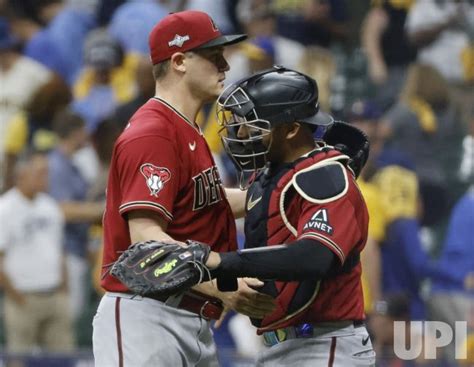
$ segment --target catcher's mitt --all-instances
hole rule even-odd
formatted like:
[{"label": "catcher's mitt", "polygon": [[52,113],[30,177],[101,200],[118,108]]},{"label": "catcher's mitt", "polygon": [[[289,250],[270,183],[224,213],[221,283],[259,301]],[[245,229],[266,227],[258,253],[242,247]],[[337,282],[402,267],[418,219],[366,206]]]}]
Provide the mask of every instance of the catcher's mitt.
[{"label": "catcher's mitt", "polygon": [[353,171],[357,179],[369,156],[370,145],[367,137],[364,132],[352,125],[341,121],[336,121],[326,132],[322,139],[328,144],[333,146],[338,150],[350,157],[349,166]]},{"label": "catcher's mitt", "polygon": [[210,278],[209,270],[205,267],[205,263],[209,255],[210,249],[208,245],[199,242],[187,240],[188,247],[184,247],[177,244],[154,241],[141,242],[134,244],[125,251],[121,255],[111,268],[110,273],[117,278],[133,292],[142,296],[168,296],[186,290],[195,285]]}]

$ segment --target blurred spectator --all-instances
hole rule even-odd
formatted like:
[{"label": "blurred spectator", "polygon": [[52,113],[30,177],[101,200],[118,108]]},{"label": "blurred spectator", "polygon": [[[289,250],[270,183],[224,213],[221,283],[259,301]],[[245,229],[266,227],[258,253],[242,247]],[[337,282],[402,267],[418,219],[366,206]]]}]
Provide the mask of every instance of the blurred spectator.
[{"label": "blurred spectator", "polygon": [[[88,189],[87,198],[90,201],[101,202],[105,201],[105,194],[109,168],[111,159],[114,142],[123,128],[118,122],[112,119],[101,121],[91,138],[93,147],[96,152],[99,159],[100,165],[99,175],[93,185]],[[100,296],[104,292],[100,285],[102,258],[102,245],[103,231],[101,223],[97,223],[92,226],[89,232],[89,248],[91,252],[91,257],[93,261],[92,272],[92,283],[95,290]]]},{"label": "blurred spectator", "polygon": [[94,15],[82,7],[75,7],[60,1],[56,1],[60,6],[54,8],[54,14],[50,17],[51,19],[44,28],[35,33],[27,42],[24,50],[25,54],[43,64],[61,76],[71,85],[76,78],[82,64],[82,46],[87,33],[92,29],[95,24],[95,20]]},{"label": "blurred spectator", "polygon": [[245,33],[249,35],[249,40],[237,46],[226,49],[228,62],[231,66],[230,70],[227,74],[227,81],[234,82],[251,73],[271,67],[273,64],[277,64],[296,69],[300,62],[304,52],[304,47],[300,43],[281,36],[276,33],[276,16],[271,7],[269,2],[258,0],[241,0],[238,4],[236,9],[239,22],[242,24]]},{"label": "blurred spectator", "polygon": [[74,87],[74,94],[75,100],[72,107],[86,122],[86,127],[89,133],[93,132],[100,121],[113,115],[118,104],[125,103],[131,100],[136,95],[135,82],[135,72],[139,59],[137,55],[128,54],[125,58],[122,49],[118,42],[102,29],[97,29],[88,35],[84,48],[85,65]]},{"label": "blurred spectator", "polygon": [[468,132],[464,138],[462,144],[463,150],[462,154],[461,163],[459,169],[458,175],[461,181],[470,183],[474,181],[474,103],[471,107],[469,118],[470,122],[469,123]]},{"label": "blurred spectator", "polygon": [[7,126],[12,117],[20,110],[26,106],[32,96],[40,86],[44,84],[52,76],[46,68],[32,60],[21,55],[16,49],[18,42],[16,38],[10,32],[9,25],[4,18],[0,18],[0,125],[0,170],[2,174],[0,178],[0,192],[2,191],[4,172],[2,167],[4,161],[5,137]]},{"label": "blurred spectator", "polygon": [[418,219],[419,207],[419,191],[418,180],[415,173],[404,160],[403,155],[393,151],[385,151],[379,158],[379,166],[373,180],[380,192],[380,206],[382,210],[379,214],[385,222],[383,239],[380,244],[382,257],[382,282],[383,296],[392,295],[403,295],[407,297],[410,305],[410,315],[413,320],[423,320],[426,316],[424,303],[420,294],[420,284],[429,275],[431,270],[429,259],[421,241],[420,232],[420,224]]},{"label": "blurred spectator", "polygon": [[384,115],[384,134],[388,146],[402,152],[406,153],[415,165],[415,171],[420,181],[420,190],[424,207],[422,221],[423,225],[432,226],[441,219],[451,203],[451,199],[447,189],[448,185],[455,187],[457,179],[456,172],[458,166],[463,128],[455,113],[454,109],[450,103],[448,88],[444,79],[432,66],[415,64],[409,68],[405,85],[402,90],[398,102]]},{"label": "blurred spectator", "polygon": [[63,5],[63,0],[17,0],[15,1],[10,1],[8,5],[9,9],[19,16],[29,19],[41,26],[43,26],[50,22],[54,17],[61,9]]},{"label": "blurred spectator", "polygon": [[63,248],[64,217],[56,201],[44,192],[48,184],[48,160],[44,154],[35,153],[23,156],[16,164],[15,186],[0,198],[0,220],[2,227],[0,234],[0,283],[5,293],[5,308],[4,312],[8,353],[29,353],[39,346],[48,352],[65,352],[72,351],[73,345],[70,311],[66,290],[65,262]]},{"label": "blurred spectator", "polygon": [[334,41],[346,40],[348,27],[346,23],[347,19],[346,6],[345,0],[271,0],[271,4],[277,16],[277,33],[284,37],[292,39],[305,45],[317,45],[328,49]]},{"label": "blurred spectator", "polygon": [[[127,0],[113,0],[99,1],[96,8],[97,20],[97,26],[102,27],[107,26],[110,22],[112,18],[118,7],[129,1]],[[77,0],[80,1],[82,0]]]},{"label": "blurred spectator", "polygon": [[117,107],[114,117],[119,127],[124,128],[132,116],[137,110],[142,105],[150,98],[154,96],[155,92],[155,87],[154,80],[152,76],[152,65],[148,57],[141,57],[138,62],[135,76],[137,88],[137,94],[135,98],[128,102]]},{"label": "blurred spectator", "polygon": [[[420,293],[422,281],[431,274],[432,267],[419,236],[420,228],[417,217],[418,205],[417,179],[408,162],[405,162],[402,156],[392,151],[383,150],[374,156],[364,172],[367,183],[360,186],[366,200],[370,215],[369,229],[370,233],[369,239],[375,242],[368,247],[369,253],[362,253],[364,290],[370,289],[368,302],[371,307],[367,307],[369,330],[374,339],[374,348],[380,359],[380,366],[395,366],[402,362],[393,353],[394,337],[401,337],[393,333],[393,321],[425,320],[425,305]],[[407,324],[405,338],[413,332]],[[373,276],[381,278],[372,279]]]},{"label": "blurred spectator", "polygon": [[[112,116],[119,105],[130,101],[136,94],[136,85],[135,78],[137,66],[141,57],[137,54],[129,53],[124,55],[121,45],[104,29],[97,29],[88,34],[84,47],[84,56],[85,64],[74,87],[75,100],[71,108],[85,120],[87,132],[92,135],[100,122]],[[84,178],[91,184],[100,176],[100,163],[92,146],[88,144],[75,154],[74,161]]]},{"label": "blurred spectator", "polygon": [[331,100],[333,96],[332,93],[332,87],[334,79],[336,76],[336,63],[333,54],[329,50],[316,46],[311,46],[306,48],[302,56],[296,69],[314,78],[318,83],[318,91],[319,95],[318,100],[322,109],[328,111],[330,111],[332,107]]},{"label": "blurred spectator", "polygon": [[396,1],[398,0],[373,0],[371,8],[365,17],[361,33],[361,42],[368,60],[368,70],[370,79],[376,88],[375,95],[378,104],[380,104],[383,110],[388,109],[395,101],[404,82],[406,74],[407,67],[416,57],[416,50],[414,46],[410,44],[404,28],[408,11],[414,0]]},{"label": "blurred spectator", "polygon": [[67,84],[58,75],[53,75],[51,79],[40,87],[34,94],[29,102],[22,111],[18,112],[12,119],[7,127],[5,136],[6,140],[5,151],[5,185],[8,189],[13,183],[13,169],[17,157],[26,147],[32,147],[36,150],[41,151],[49,151],[54,147],[56,140],[53,130],[52,122],[54,117],[57,112],[65,108],[72,101],[72,94]]},{"label": "blurred spectator", "polygon": [[[168,9],[164,6],[155,0],[127,1],[119,6],[113,14],[108,27],[110,33],[121,45],[125,53],[136,53],[148,56],[149,52],[148,39],[148,35],[155,24],[161,19],[168,14]],[[220,1],[215,4],[220,4]]]},{"label": "blurred spectator", "polygon": [[206,12],[215,22],[220,31],[224,34],[229,34],[235,32],[234,26],[231,19],[229,9],[230,9],[228,0],[214,1],[216,0],[184,0],[184,10],[198,10]]},{"label": "blurred spectator", "polygon": [[122,129],[115,120],[111,119],[101,121],[91,137],[92,145],[98,157],[100,165],[99,175],[96,181],[88,188],[87,197],[87,201],[103,202],[105,201],[106,187],[108,176],[108,172],[112,156],[113,147],[116,139],[122,131]]},{"label": "blurred spectator", "polygon": [[370,156],[358,181],[365,198],[370,215],[368,247],[362,252],[364,299],[375,339],[374,346],[380,354],[389,345],[393,345],[393,329],[391,325],[387,331],[387,324],[393,320],[379,309],[394,300],[397,309],[403,304],[406,309],[405,319],[425,320],[425,306],[420,294],[421,283],[436,270],[428,257],[420,238],[418,180],[413,170],[413,166],[409,159],[392,149],[384,148],[380,122],[381,110],[375,103],[368,101],[356,101],[349,109],[345,117],[366,133],[371,144]]},{"label": "blurred spectator", "polygon": [[[104,1],[98,0],[64,0],[68,6],[69,6],[87,11],[90,13],[97,13],[99,4],[103,2]],[[106,1],[111,3],[111,0]]]},{"label": "blurred spectator", "polygon": [[362,271],[362,281],[365,313],[369,316],[372,314],[374,304],[382,298],[381,259],[380,244],[383,240],[385,228],[385,223],[381,214],[383,211],[380,205],[380,191],[377,185],[370,181],[375,172],[376,161],[381,151],[383,145],[379,135],[379,119],[382,113],[375,103],[367,100],[358,100],[351,105],[345,115],[346,120],[364,132],[368,138],[370,143],[370,155],[358,179],[358,185],[364,197],[369,213],[369,229],[367,242],[365,247],[361,254]]},{"label": "blurred spectator", "polygon": [[[99,175],[94,183],[89,189],[87,195],[88,200],[94,202],[104,202],[109,169],[114,142],[124,127],[115,120],[111,119],[101,121],[90,139],[99,159],[100,165]],[[93,258],[92,279],[92,283],[95,290],[100,296],[104,292],[100,285],[100,281],[102,269],[102,245],[103,231],[101,223],[96,223],[91,227],[90,234],[89,247],[92,253]]]},{"label": "blurred spectator", "polygon": [[86,300],[86,286],[89,256],[88,245],[89,241],[88,236],[89,225],[96,222],[100,222],[104,207],[103,202],[87,202],[86,197],[89,187],[72,160],[74,153],[84,146],[88,138],[84,122],[80,117],[66,110],[57,114],[53,123],[58,140],[56,148],[49,153],[50,170],[49,175],[49,187],[50,193],[59,203],[66,219],[65,236],[65,247],[68,270],[68,282],[70,290],[72,315],[75,322],[83,311]]},{"label": "blurred spectator", "polygon": [[[395,337],[403,337],[403,340],[400,342],[402,346],[406,340],[410,340],[413,331],[409,327],[405,327],[406,335],[395,335],[394,330],[394,321],[401,321],[407,323],[411,321],[409,301],[404,295],[396,295],[394,296],[388,296],[385,300],[378,303],[369,321],[369,329],[374,338],[373,345],[378,357],[378,362],[377,366],[383,367],[400,366],[406,366],[394,354],[394,349]],[[414,339],[409,342],[414,343],[414,340],[418,340],[417,335],[413,335]],[[411,344],[411,348],[418,348],[418,346]],[[409,367],[414,364],[408,364]]]},{"label": "blurred spectator", "polygon": [[[465,287],[465,280],[469,274],[474,274],[474,237],[472,231],[474,227],[474,184],[459,201],[452,212],[446,238],[437,265],[443,272],[444,277],[440,275],[432,277],[432,293],[428,302],[430,314],[430,319],[448,323],[454,329],[456,321],[468,320],[470,309],[474,303],[474,289],[468,291]],[[455,359],[455,346],[452,342],[445,350],[445,360],[450,361]]]},{"label": "blurred spectator", "polygon": [[[273,55],[276,64],[280,64],[289,68],[296,68],[302,57],[305,49],[301,43],[281,35],[277,33],[277,18],[275,12],[268,2],[257,0],[242,0],[237,8],[240,22],[244,25],[245,32],[252,38],[257,39],[256,44],[264,45],[263,41],[258,42],[259,39],[266,40],[272,44],[274,51]],[[267,47],[261,47],[264,49],[270,49]]]},{"label": "blurred spectator", "polygon": [[469,0],[418,0],[410,10],[407,21],[407,28],[410,39],[419,49],[418,56],[418,62],[433,66],[448,81],[453,98],[464,122],[467,123],[467,115],[474,101],[474,3]]}]

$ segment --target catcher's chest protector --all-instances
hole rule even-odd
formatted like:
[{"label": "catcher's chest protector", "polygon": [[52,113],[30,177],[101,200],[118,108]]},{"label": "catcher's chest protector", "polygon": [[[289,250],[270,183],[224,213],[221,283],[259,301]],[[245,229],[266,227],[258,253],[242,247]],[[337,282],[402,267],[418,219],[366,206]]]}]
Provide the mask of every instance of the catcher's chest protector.
[{"label": "catcher's chest protector", "polygon": [[[253,248],[265,245],[269,246],[292,242],[296,240],[295,235],[289,230],[285,220],[292,221],[291,226],[297,227],[298,214],[301,213],[301,204],[305,201],[296,191],[292,185],[288,185],[295,174],[300,171],[326,159],[339,159],[343,162],[347,161],[347,157],[332,149],[324,148],[311,153],[308,157],[301,158],[292,163],[285,165],[270,173],[266,170],[259,174],[247,193],[247,211],[245,223],[246,248]],[[252,319],[252,323],[263,331],[293,324],[304,317],[304,312],[313,303],[319,288],[319,282],[311,280],[299,282],[284,282],[268,280],[260,290],[277,298],[277,309],[263,320]]]}]

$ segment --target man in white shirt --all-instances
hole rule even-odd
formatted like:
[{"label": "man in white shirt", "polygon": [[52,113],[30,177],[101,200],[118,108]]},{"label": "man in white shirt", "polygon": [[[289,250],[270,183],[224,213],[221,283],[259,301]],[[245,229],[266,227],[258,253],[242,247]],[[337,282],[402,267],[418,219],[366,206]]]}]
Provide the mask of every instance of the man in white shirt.
[{"label": "man in white shirt", "polygon": [[410,40],[419,49],[417,62],[433,66],[450,84],[453,102],[467,125],[469,112],[474,96],[474,69],[473,65],[474,51],[474,3],[467,0],[417,0],[410,9],[406,23],[407,32]]},{"label": "man in white shirt", "polygon": [[62,212],[56,201],[44,192],[47,188],[48,176],[48,161],[45,155],[38,153],[34,153],[23,156],[16,165],[15,186],[0,197],[0,222],[2,226],[0,233],[0,284],[5,294],[4,314],[6,331],[7,351],[15,353],[28,352],[38,346],[48,351],[59,352],[71,351],[73,347],[72,327],[65,287],[65,269],[62,242],[64,227],[64,220]]}]

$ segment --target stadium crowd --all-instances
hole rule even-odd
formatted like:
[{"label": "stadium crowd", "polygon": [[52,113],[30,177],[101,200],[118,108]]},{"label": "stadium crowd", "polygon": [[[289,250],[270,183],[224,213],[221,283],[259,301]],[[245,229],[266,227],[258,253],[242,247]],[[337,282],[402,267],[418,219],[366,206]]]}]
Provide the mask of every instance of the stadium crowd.
[{"label": "stadium crowd", "polygon": [[[113,143],[137,108],[155,94],[147,37],[154,24],[168,13],[185,9],[200,9],[211,15],[222,33],[248,33],[248,40],[225,50],[230,69],[224,83],[229,84],[253,72],[278,64],[307,73],[318,80],[321,108],[365,131],[371,142],[370,158],[358,180],[370,211],[369,240],[362,255],[364,292],[367,322],[381,366],[424,365],[453,366],[474,364],[474,137],[474,1],[468,0],[26,0],[0,0],[0,285],[3,315],[0,337],[0,361],[15,357],[18,363],[37,353],[78,356],[78,351],[91,351],[91,321],[102,291],[99,285],[101,261],[101,219],[104,209],[106,181]],[[468,340],[444,347],[437,361],[416,360],[404,365],[394,354],[393,321],[436,320],[454,326],[456,321],[468,321]],[[244,315],[231,315],[215,333],[216,343],[224,350],[234,350],[236,355],[222,361],[229,366],[239,357],[250,359],[263,344]],[[214,106],[210,105],[201,111],[198,121],[209,144],[226,186],[237,186],[232,164],[221,147]],[[456,347],[467,348],[467,359],[455,360]]]}]

